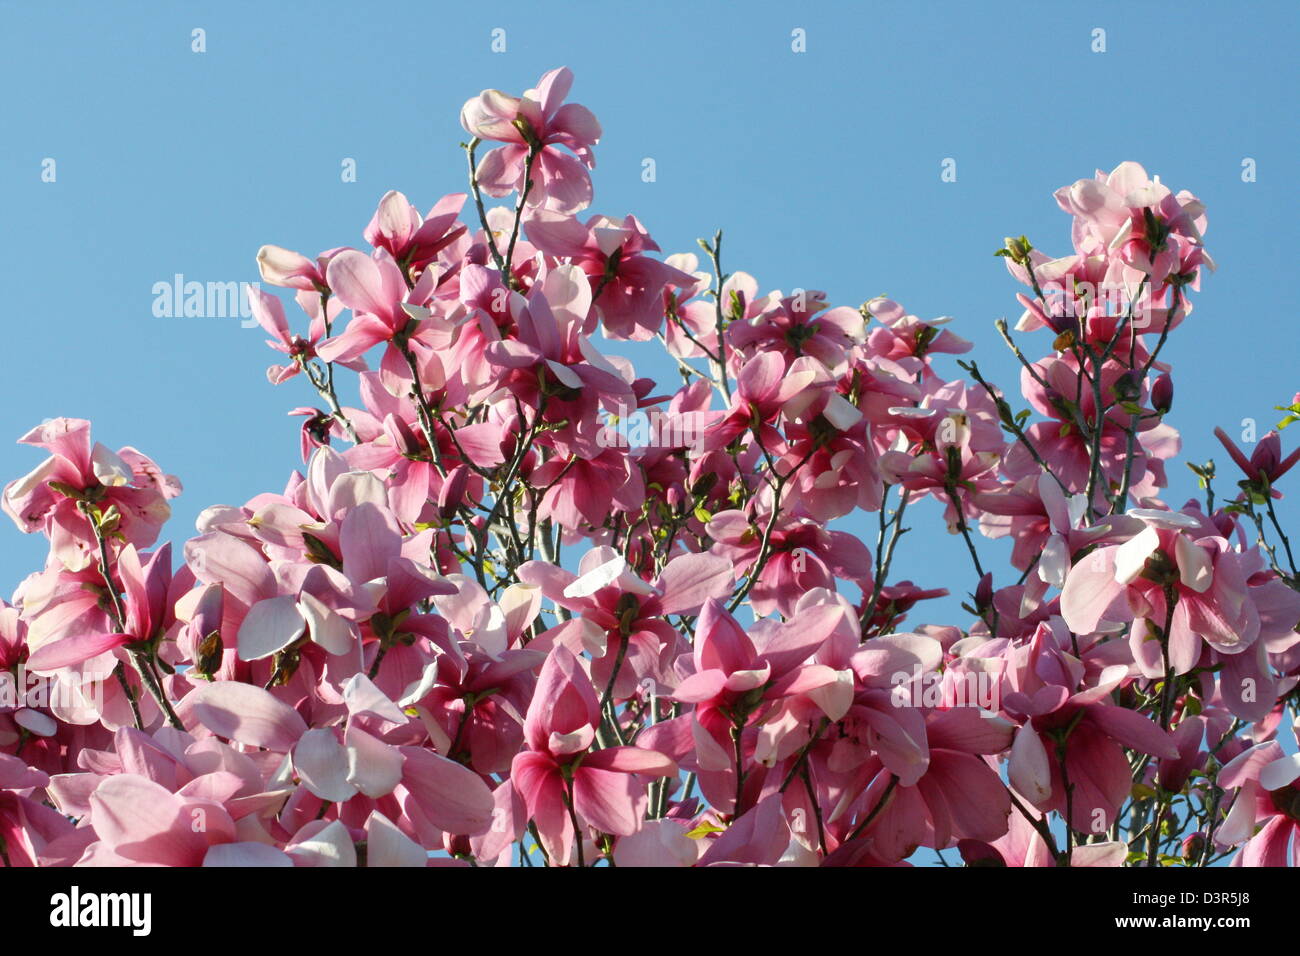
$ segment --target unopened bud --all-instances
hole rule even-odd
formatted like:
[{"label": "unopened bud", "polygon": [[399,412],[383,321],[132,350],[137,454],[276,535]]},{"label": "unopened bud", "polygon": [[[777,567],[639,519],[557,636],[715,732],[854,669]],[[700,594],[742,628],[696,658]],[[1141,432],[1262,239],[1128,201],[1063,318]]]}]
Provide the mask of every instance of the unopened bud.
[{"label": "unopened bud", "polygon": [[1133,402],[1140,396],[1142,377],[1140,371],[1130,370],[1119,377],[1115,382],[1113,388],[1116,399],[1119,403]]},{"label": "unopened bud", "polygon": [[1170,374],[1164,373],[1157,378],[1151,389],[1151,400],[1153,408],[1161,414],[1167,413],[1172,408],[1173,392],[1173,383]]},{"label": "unopened bud", "polygon": [[1033,248],[1024,235],[1017,237],[1004,237],[1004,248],[997,251],[995,255],[1005,257],[1020,265],[1025,266],[1030,262],[1029,255]]},{"label": "unopened bud", "polygon": [[224,647],[221,635],[218,630],[214,630],[199,641],[196,649],[194,666],[196,671],[202,676],[210,678],[221,665]]}]

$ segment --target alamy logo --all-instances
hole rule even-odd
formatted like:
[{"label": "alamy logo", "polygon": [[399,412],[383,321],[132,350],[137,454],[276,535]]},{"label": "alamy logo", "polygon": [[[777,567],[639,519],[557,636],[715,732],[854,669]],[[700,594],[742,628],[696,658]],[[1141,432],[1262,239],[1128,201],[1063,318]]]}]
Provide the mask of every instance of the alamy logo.
[{"label": "alamy logo", "polygon": [[899,671],[891,676],[890,702],[896,707],[948,708],[957,707],[973,707],[979,709],[982,717],[995,718],[1001,707],[1001,677],[1003,662],[992,659],[983,665],[989,669],[974,669],[962,671],[951,669],[942,672],[926,671],[918,664],[910,671]]},{"label": "alamy logo", "polygon": [[708,417],[697,412],[685,412],[665,414],[654,408],[633,410],[621,407],[618,412],[597,435],[597,442],[601,447],[674,449],[685,448],[696,449],[705,432]]},{"label": "alamy logo", "polygon": [[98,927],[130,927],[134,936],[148,936],[151,931],[151,915],[152,901],[150,893],[83,893],[74,884],[68,893],[58,893],[51,897],[50,925],[57,928]]},{"label": "alamy logo", "polygon": [[0,709],[9,710],[54,708],[66,717],[87,714],[97,718],[103,709],[103,681],[109,675],[85,674],[80,685],[58,680],[27,671],[25,665],[20,664],[14,672],[6,671],[0,672]]},{"label": "alamy logo", "polygon": [[255,282],[187,281],[184,275],[177,273],[171,282],[159,281],[152,285],[153,302],[152,311],[154,316],[160,318],[241,318],[241,327],[250,328],[256,325],[249,302],[249,289],[260,289],[260,284]]}]

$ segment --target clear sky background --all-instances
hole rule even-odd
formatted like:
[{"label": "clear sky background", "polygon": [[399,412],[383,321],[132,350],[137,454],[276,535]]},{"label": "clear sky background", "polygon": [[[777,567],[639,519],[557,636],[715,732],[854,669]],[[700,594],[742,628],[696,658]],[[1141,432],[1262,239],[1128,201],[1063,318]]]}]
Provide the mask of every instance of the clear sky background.
[{"label": "clear sky background", "polygon": [[[202,508],[280,489],[299,461],[294,406],[317,403],[305,380],[269,386],[263,333],[232,318],[155,318],[154,283],[256,281],[255,250],[270,242],[311,254],[336,245],[363,245],[361,233],[382,193],[397,187],[422,209],[466,185],[459,107],[487,86],[519,93],[547,69],[566,64],[577,73],[572,99],[590,107],[603,123],[592,212],[638,215],[667,252],[696,251],[695,238],[725,229],[724,267],[752,272],[765,289],[822,288],[840,305],[888,293],[921,317],[952,315],[988,375],[1014,389],[1017,370],[991,323],[1018,317],[1017,285],[993,255],[1004,235],[1024,233],[1053,256],[1069,253],[1069,219],[1051,199],[1054,189],[1130,158],[1208,203],[1208,245],[1220,265],[1163,354],[1176,368],[1175,424],[1190,460],[1220,463],[1220,492],[1234,492],[1229,462],[1210,432],[1255,417],[1262,434],[1300,385],[1290,281],[1295,274],[1297,149],[1295,114],[1300,6],[1294,3],[693,2],[469,3],[0,3],[0,275],[5,293],[0,410],[0,481],[26,474],[41,453],[10,442],[47,417],[86,416],[108,446],[135,445],[185,483],[166,535],[182,542]],[[963,592],[974,585],[961,539],[946,536],[934,508],[917,508],[894,575]],[[44,560],[43,542],[5,523],[0,533],[0,593]],[[953,597],[913,619],[967,625]],[[1168,500],[1177,508],[1195,489],[1190,472],[1176,463]],[[874,542],[875,515],[859,516],[847,527]],[[638,368],[678,382],[666,361]],[[957,182],[941,182],[941,162],[956,160]],[[356,160],[357,182],[340,181],[345,158]],[[642,159],[655,159],[657,181],[642,182]],[[506,53],[491,51],[493,29],[505,29]],[[1257,163],[1257,182],[1242,182],[1243,159]],[[192,52],[193,29],[205,30],[206,53]],[[792,52],[793,30],[805,30],[807,52]],[[56,160],[57,181],[42,182],[44,159]],[[1095,28],[1105,30],[1106,52],[1092,52]],[[1287,449],[1300,441],[1299,425],[1283,436]],[[947,376],[962,374],[948,358],[938,361]]]}]

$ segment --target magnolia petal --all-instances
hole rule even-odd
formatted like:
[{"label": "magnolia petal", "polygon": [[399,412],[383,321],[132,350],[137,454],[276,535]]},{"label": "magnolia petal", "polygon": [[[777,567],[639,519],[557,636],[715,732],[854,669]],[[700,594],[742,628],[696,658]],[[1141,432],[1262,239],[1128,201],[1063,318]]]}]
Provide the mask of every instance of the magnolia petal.
[{"label": "magnolia petal", "polygon": [[[286,846],[285,850],[294,860],[297,865],[313,867],[353,867],[357,865],[356,848],[345,825],[340,820],[335,820],[322,827],[313,828],[313,824],[309,824],[295,835],[295,839]],[[305,833],[311,834],[299,839]]]},{"label": "magnolia petal", "polygon": [[248,745],[287,754],[294,744],[308,729],[300,715],[291,707],[260,687],[232,681],[217,681],[193,691],[193,714],[213,734]]},{"label": "magnolia petal", "polygon": [[1038,734],[1031,725],[1026,724],[1017,731],[1012,746],[1008,768],[1008,775],[1014,789],[1037,807],[1044,809],[1051,799],[1051,773],[1046,750]]},{"label": "magnolia petal", "polygon": [[252,661],[263,659],[291,645],[301,637],[307,625],[294,599],[288,596],[279,596],[258,602],[250,608],[238,631],[238,655],[241,660]]},{"label": "magnolia petal", "polygon": [[203,858],[202,867],[291,867],[295,864],[292,857],[280,849],[263,843],[246,841],[212,845]]},{"label": "magnolia petal", "polygon": [[333,730],[318,728],[310,730],[300,738],[293,750],[293,768],[302,782],[312,793],[323,800],[341,803],[351,798],[358,790],[349,780],[349,755],[347,749],[338,741]]},{"label": "magnolia petal", "polygon": [[1120,545],[1115,553],[1114,581],[1121,584],[1129,584],[1141,574],[1147,560],[1159,547],[1159,535],[1154,527],[1148,526],[1132,538]]},{"label": "magnolia petal", "polygon": [[344,739],[348,760],[347,782],[368,797],[377,798],[391,793],[402,779],[402,758],[399,750],[366,732],[353,724],[349,724]]},{"label": "magnolia petal", "polygon": [[428,860],[428,855],[425,849],[405,834],[391,821],[377,811],[372,812],[366,824],[367,840],[366,867],[426,867]]}]

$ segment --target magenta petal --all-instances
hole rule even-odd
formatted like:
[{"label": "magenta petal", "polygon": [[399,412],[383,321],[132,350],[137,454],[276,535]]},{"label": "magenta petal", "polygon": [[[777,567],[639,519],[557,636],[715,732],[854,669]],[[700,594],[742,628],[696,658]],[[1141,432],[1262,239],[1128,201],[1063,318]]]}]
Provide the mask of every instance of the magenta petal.
[{"label": "magenta petal", "polygon": [[196,718],[215,735],[256,747],[261,747],[280,753],[288,753],[296,741],[307,731],[307,725],[295,710],[261,687],[230,681],[218,681],[194,691],[193,712]]},{"label": "magenta petal", "polygon": [[403,758],[402,781],[434,825],[450,833],[461,835],[476,835],[486,832],[493,823],[493,793],[480,776],[464,766],[423,748],[406,746],[399,749]]},{"label": "magenta petal", "polygon": [[575,773],[573,779],[573,797],[574,807],[579,816],[603,832],[619,835],[628,835],[637,831],[645,801],[645,785],[633,775],[595,768],[584,764]]},{"label": "magenta petal", "polygon": [[634,773],[655,776],[674,776],[677,771],[676,763],[668,757],[655,751],[636,746],[618,746],[604,749],[588,755],[581,766],[623,773]]},{"label": "magenta petal", "polygon": [[122,774],[109,777],[91,794],[92,822],[98,837],[120,856],[137,862],[168,866],[195,866],[201,863],[208,845],[205,835],[192,829],[189,815],[185,813],[183,801],[156,783],[135,775]]},{"label": "magenta petal", "polygon": [[30,656],[27,663],[28,668],[33,671],[49,671],[78,664],[95,657],[102,653],[130,643],[135,639],[130,635],[124,634],[92,634],[68,637],[44,645]]},{"label": "magenta petal", "polygon": [[1144,715],[1118,706],[1096,705],[1088,708],[1088,718],[1106,734],[1125,746],[1153,756],[1170,759],[1177,759],[1179,755],[1178,749],[1172,737]]}]

